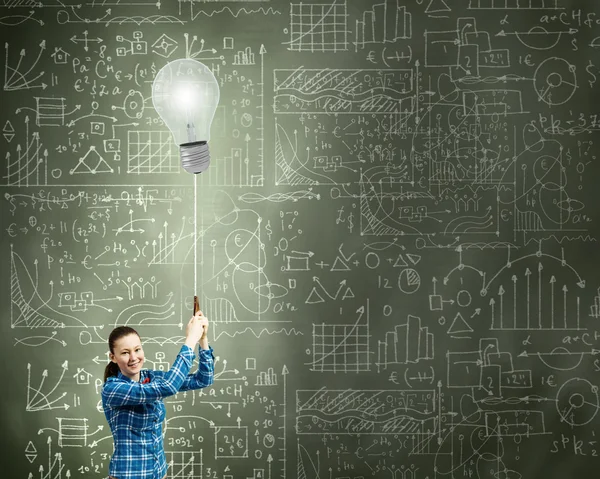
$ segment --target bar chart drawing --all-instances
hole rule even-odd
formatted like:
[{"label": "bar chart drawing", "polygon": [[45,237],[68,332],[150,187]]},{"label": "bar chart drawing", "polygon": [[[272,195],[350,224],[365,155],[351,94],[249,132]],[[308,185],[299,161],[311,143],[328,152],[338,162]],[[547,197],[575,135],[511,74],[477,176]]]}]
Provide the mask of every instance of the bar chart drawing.
[{"label": "bar chart drawing", "polygon": [[[512,275],[510,280],[511,284],[501,284],[489,301],[491,312],[491,330],[580,330],[580,299],[566,283],[560,284],[555,276],[546,274],[541,261],[536,268],[527,268],[523,271],[517,271]],[[576,313],[571,313],[574,308]]]},{"label": "bar chart drawing", "polygon": [[590,310],[589,317],[596,318],[600,318],[600,288],[598,288],[597,293],[594,297],[593,302],[594,303],[590,306]]},{"label": "bar chart drawing", "polygon": [[243,50],[238,51],[234,57],[233,65],[255,65],[255,55],[252,51],[250,45]]},{"label": "bar chart drawing", "polygon": [[347,51],[347,13],[346,2],[339,2],[335,1],[330,4],[291,4],[290,15],[290,41],[283,44],[288,45],[288,50],[297,51],[323,52],[330,51]]},{"label": "bar chart drawing", "polygon": [[277,386],[278,383],[277,378],[277,374],[275,374],[273,368],[269,368],[266,372],[264,371],[260,372],[258,376],[256,377],[256,381],[255,386]]},{"label": "bar chart drawing", "polygon": [[356,20],[356,46],[364,48],[366,44],[387,43],[392,43],[400,39],[408,39],[412,38],[412,18],[410,13],[406,11],[406,6],[400,4],[400,0],[385,0],[384,2],[374,5],[371,10],[365,11],[361,20]]},{"label": "bar chart drawing", "polygon": [[230,154],[223,157],[215,157],[212,161],[216,167],[207,169],[207,175],[201,179],[207,183],[202,183],[212,186],[262,186],[263,182],[262,167],[260,163],[254,162],[254,167],[257,174],[253,174],[249,167],[250,161],[247,153],[244,153],[242,148],[231,148]]},{"label": "bar chart drawing", "polygon": [[386,331],[385,340],[378,340],[378,353],[376,366],[384,370],[391,365],[417,363],[424,360],[434,359],[434,334],[429,332],[429,328],[422,326],[421,318],[409,314],[405,324],[401,324],[396,326],[393,331]]}]

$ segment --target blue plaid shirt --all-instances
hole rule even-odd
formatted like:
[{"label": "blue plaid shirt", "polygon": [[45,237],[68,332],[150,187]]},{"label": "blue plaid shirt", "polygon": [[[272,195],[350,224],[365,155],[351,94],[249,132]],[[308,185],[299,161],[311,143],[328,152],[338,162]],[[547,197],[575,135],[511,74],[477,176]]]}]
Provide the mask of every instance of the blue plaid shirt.
[{"label": "blue plaid shirt", "polygon": [[166,415],[166,409],[162,399],[178,392],[203,388],[212,384],[214,379],[214,358],[212,346],[207,350],[199,349],[199,365],[196,374],[189,374],[195,357],[194,352],[190,347],[184,344],[169,371],[149,370],[145,369],[140,371],[140,381],[136,382],[119,372],[117,376],[109,377],[103,386],[101,395],[103,408],[114,439],[114,452],[110,461],[109,474],[118,479],[162,479],[168,470],[164,452],[162,433],[162,424]]}]

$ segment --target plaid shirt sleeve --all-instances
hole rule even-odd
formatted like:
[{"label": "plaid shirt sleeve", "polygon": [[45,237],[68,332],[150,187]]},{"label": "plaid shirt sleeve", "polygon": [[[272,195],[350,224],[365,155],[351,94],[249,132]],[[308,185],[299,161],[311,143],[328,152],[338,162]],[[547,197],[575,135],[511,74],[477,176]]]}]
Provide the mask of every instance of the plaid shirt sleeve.
[{"label": "plaid shirt sleeve", "polygon": [[131,381],[115,381],[107,380],[102,390],[102,398],[105,405],[113,407],[137,405],[161,399],[176,394],[185,382],[192,365],[194,357],[194,352],[190,347],[184,344],[176,358],[170,370],[156,377],[156,380],[146,383]]},{"label": "plaid shirt sleeve", "polygon": [[[214,381],[214,350],[210,345],[208,350],[201,349],[198,345],[198,353],[199,363],[196,373],[187,375],[178,391],[183,391],[199,389],[212,385]],[[154,370],[154,377],[158,378],[162,377],[168,373]]]}]

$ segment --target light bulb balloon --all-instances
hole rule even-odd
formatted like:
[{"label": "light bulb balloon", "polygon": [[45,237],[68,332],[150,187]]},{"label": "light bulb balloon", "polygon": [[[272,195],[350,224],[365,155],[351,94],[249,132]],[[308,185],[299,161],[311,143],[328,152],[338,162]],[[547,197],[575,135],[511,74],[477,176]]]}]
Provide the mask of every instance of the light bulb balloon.
[{"label": "light bulb balloon", "polygon": [[155,77],[152,88],[152,98],[154,107],[173,135],[175,143],[180,146],[180,155],[183,168],[190,173],[200,173],[206,170],[210,163],[208,144],[210,137],[210,128],[219,100],[220,91],[216,78],[207,66],[196,60],[187,58],[173,61],[164,66]]}]

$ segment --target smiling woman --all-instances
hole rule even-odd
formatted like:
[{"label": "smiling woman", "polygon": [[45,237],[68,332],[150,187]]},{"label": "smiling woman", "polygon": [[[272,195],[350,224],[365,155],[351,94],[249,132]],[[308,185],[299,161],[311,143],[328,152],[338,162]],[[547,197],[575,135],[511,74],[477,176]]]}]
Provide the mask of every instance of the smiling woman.
[{"label": "smiling woman", "polygon": [[[208,322],[201,311],[197,311],[187,325],[185,342],[169,371],[143,369],[144,355],[139,334],[132,328],[125,326],[116,327],[109,336],[110,361],[105,370],[102,392],[102,406],[114,439],[114,452],[110,460],[109,477],[115,479],[160,479],[165,477],[168,468],[165,458],[161,425],[167,416],[163,399],[179,392],[207,387],[214,382],[214,355],[207,338]],[[189,374],[194,358],[195,343],[199,343],[199,365],[196,374]]]},{"label": "smiling woman", "polygon": [[130,334],[117,340],[114,348],[116,352],[110,352],[109,355],[112,363],[117,365],[121,373],[134,381],[139,381],[139,372],[144,361],[144,354],[139,336],[136,334]]}]

